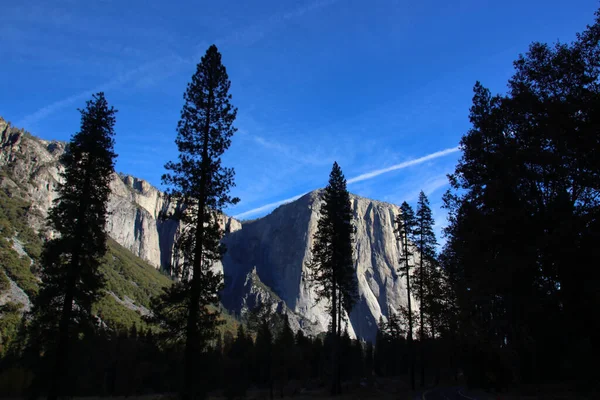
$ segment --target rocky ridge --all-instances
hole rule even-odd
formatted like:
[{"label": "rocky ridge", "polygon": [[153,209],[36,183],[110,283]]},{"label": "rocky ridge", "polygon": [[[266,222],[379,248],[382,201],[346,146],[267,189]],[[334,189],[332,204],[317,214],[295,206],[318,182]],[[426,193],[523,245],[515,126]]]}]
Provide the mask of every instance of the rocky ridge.
[{"label": "rocky ridge", "polygon": [[[227,235],[224,240],[228,250],[221,264],[214,266],[227,276],[227,286],[223,294],[223,303],[230,311],[240,314],[254,302],[268,299],[289,314],[292,325],[312,334],[326,330],[329,320],[325,303],[316,301],[314,291],[303,278],[319,216],[321,192],[317,190],[309,193],[294,202],[281,206],[265,217],[245,223],[224,215],[222,223]],[[349,316],[348,330],[351,335],[370,340],[374,339],[378,320],[406,304],[405,280],[396,272],[401,254],[395,238],[393,221],[399,210],[399,206],[351,195],[356,228],[355,265],[359,289],[359,301]],[[177,207],[162,192],[145,181],[128,175],[114,174],[111,182],[110,215],[107,225],[108,234],[119,244],[157,268],[168,266],[178,223],[172,220],[160,220],[159,214]],[[41,140],[13,127],[0,117],[0,170],[10,171],[13,182],[2,181],[4,186],[17,185],[24,189],[33,208],[30,224],[38,231],[42,228],[49,208],[55,198],[61,167],[58,161],[66,146],[63,142]]]}]

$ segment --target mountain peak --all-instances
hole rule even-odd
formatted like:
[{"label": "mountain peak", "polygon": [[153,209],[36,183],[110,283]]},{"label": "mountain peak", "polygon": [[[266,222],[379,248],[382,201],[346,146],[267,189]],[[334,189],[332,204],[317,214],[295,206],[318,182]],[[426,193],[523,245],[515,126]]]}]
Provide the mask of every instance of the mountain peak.
[{"label": "mountain peak", "polygon": [[[220,223],[226,234],[223,241],[228,250],[221,263],[216,263],[213,268],[224,273],[228,282],[222,298],[229,311],[238,312],[244,304],[240,303],[245,292],[246,297],[258,290],[272,300],[282,302],[279,307],[308,334],[327,330],[329,319],[326,303],[318,301],[313,287],[305,280],[307,264],[310,260],[312,241],[317,228],[324,189],[320,188],[306,193],[294,201],[280,206],[264,217],[243,224],[225,215]],[[400,250],[397,245],[394,230],[394,220],[400,208],[396,205],[350,194],[356,229],[354,263],[359,289],[359,302],[347,317],[349,334],[368,340],[374,340],[379,318],[386,318],[389,309],[394,313],[407,303],[406,290],[397,272]],[[158,189],[145,180],[126,174],[114,174],[108,208],[110,214],[106,227],[110,237],[135,255],[147,261],[157,268],[168,267],[172,260],[173,243],[180,227],[177,221],[160,219],[158,215],[177,206]],[[1,120],[0,168],[7,171],[15,183],[24,187],[34,208],[39,211],[38,220],[31,223],[38,229],[42,229],[45,216],[56,196],[56,188],[60,180],[59,156],[64,151],[65,143],[37,139]],[[254,277],[253,289],[248,287],[247,275]]]}]

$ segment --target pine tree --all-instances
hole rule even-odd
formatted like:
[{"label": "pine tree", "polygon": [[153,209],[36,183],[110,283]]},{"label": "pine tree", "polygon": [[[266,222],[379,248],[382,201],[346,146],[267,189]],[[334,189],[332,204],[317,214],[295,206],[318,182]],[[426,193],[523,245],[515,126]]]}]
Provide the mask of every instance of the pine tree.
[{"label": "pine tree", "polygon": [[373,383],[374,373],[375,368],[374,365],[375,362],[374,357],[374,348],[373,343],[369,341],[366,346],[365,357],[365,372],[367,379],[368,387],[372,387]]},{"label": "pine tree", "polygon": [[387,337],[386,332],[386,323],[381,315],[378,322],[378,327],[376,335],[375,345],[373,357],[373,361],[374,371],[377,375],[384,376],[386,373]]},{"label": "pine tree", "polygon": [[403,202],[400,207],[401,211],[396,218],[397,227],[396,231],[398,239],[401,243],[402,251],[402,258],[400,261],[403,265],[400,269],[400,273],[406,276],[407,296],[407,301],[408,327],[407,338],[409,349],[411,366],[410,373],[411,389],[415,390],[415,363],[414,354],[413,331],[413,314],[412,312],[410,279],[411,273],[410,257],[413,255],[409,245],[414,236],[416,221],[413,209],[407,202]]},{"label": "pine tree", "polygon": [[418,287],[417,298],[420,304],[419,310],[420,326],[421,373],[420,380],[421,387],[425,387],[425,353],[424,355],[426,337],[425,326],[425,314],[430,312],[431,308],[429,301],[433,299],[428,295],[431,291],[429,286],[433,283],[431,278],[434,274],[430,271],[433,267],[433,261],[435,257],[437,242],[433,228],[434,221],[427,197],[422,190],[419,195],[416,214],[414,234],[418,251],[420,256],[419,265],[415,268],[413,276],[414,282]]},{"label": "pine tree", "polygon": [[274,359],[275,375],[278,384],[280,396],[284,397],[284,388],[290,378],[292,378],[294,365],[295,365],[295,339],[294,334],[290,326],[287,314],[284,314],[282,327],[274,342]]},{"label": "pine tree", "polygon": [[335,162],[331,171],[328,184],[324,191],[323,197],[324,201],[320,209],[321,215],[315,235],[312,250],[312,260],[307,266],[309,271],[308,280],[315,288],[319,300],[326,300],[331,314],[332,356],[332,384],[331,391],[332,395],[340,394],[341,389],[339,378],[339,340],[341,333],[339,318],[342,306],[348,314],[357,300],[357,287],[356,276],[353,265],[353,247],[354,227],[352,223],[353,214],[351,207],[349,194],[346,187],[346,181],[339,165]]},{"label": "pine tree", "polygon": [[296,377],[304,386],[311,375],[310,362],[311,364],[311,352],[312,346],[311,339],[305,336],[301,329],[298,329],[295,336],[295,341],[296,347],[298,354],[298,361],[296,364]]},{"label": "pine tree", "polygon": [[98,268],[106,251],[107,232],[105,228],[111,179],[116,155],[113,150],[114,140],[115,109],[109,106],[102,92],[94,95],[86,104],[86,108],[81,110],[81,129],[71,139],[60,160],[65,170],[61,173],[62,181],[58,187],[58,195],[48,215],[48,225],[57,235],[45,243],[41,257],[42,277],[39,294],[34,300],[32,329],[45,341],[50,352],[55,358],[48,398],[54,400],[65,392],[64,379],[69,367],[69,349],[80,334],[89,334],[94,331],[95,321],[91,311],[92,305],[100,296],[105,281]]},{"label": "pine tree", "polygon": [[[536,42],[514,62],[515,73],[508,83],[508,93],[494,96],[480,82],[476,83],[469,117],[472,125],[461,141],[462,156],[451,176],[452,190],[445,198],[450,222],[445,232],[447,239],[442,258],[460,313],[457,323],[466,351],[465,370],[484,384],[488,380],[486,375],[513,376],[521,383],[584,377],[594,379],[586,366],[594,359],[598,341],[592,332],[594,310],[600,303],[596,289],[600,273],[593,262],[598,239],[600,215],[600,164],[596,155],[600,150],[599,110],[600,106],[600,12],[596,12],[596,21],[569,44],[558,43],[553,46]],[[555,352],[556,348],[569,349],[560,355]],[[493,357],[503,362],[489,363]]]},{"label": "pine tree", "polygon": [[272,366],[273,362],[273,338],[268,320],[263,319],[259,326],[256,338],[255,346],[256,352],[256,370],[258,383],[262,385],[267,385],[269,388],[270,399],[273,400],[273,370]]},{"label": "pine tree", "polygon": [[181,221],[180,234],[174,246],[174,263],[171,273],[182,279],[170,287],[153,305],[156,321],[174,338],[185,341],[183,398],[188,399],[196,398],[202,394],[197,358],[215,336],[215,329],[218,323],[218,311],[211,311],[209,306],[218,304],[220,291],[223,284],[222,274],[214,272],[212,265],[223,256],[224,250],[220,243],[223,233],[219,226],[219,213],[225,205],[238,203],[239,199],[230,197],[228,193],[234,182],[234,170],[222,166],[221,156],[229,148],[232,136],[236,130],[233,126],[237,111],[230,103],[230,82],[217,47],[212,44],[200,61],[184,96],[185,101],[177,129],[176,143],[179,151],[179,162],[168,162],[165,167],[169,172],[163,176],[163,182],[169,187],[168,195],[182,205],[182,210],[173,216]]}]

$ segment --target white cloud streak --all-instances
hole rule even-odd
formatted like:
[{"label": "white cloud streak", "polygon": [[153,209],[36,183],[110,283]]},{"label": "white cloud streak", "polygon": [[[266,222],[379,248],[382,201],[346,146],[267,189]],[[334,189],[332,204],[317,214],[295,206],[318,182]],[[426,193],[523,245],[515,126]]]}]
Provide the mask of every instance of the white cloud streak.
[{"label": "white cloud streak", "polygon": [[[412,166],[416,165],[454,153],[459,151],[459,147],[454,147],[443,150],[415,159],[410,160],[385,168],[366,173],[350,179],[346,181],[349,184],[372,179],[383,174]],[[277,206],[291,202],[296,200],[305,194],[305,193],[286,199],[264,205],[244,212],[236,215],[233,217],[239,219],[258,214],[272,209]],[[447,184],[447,179],[440,178],[433,181],[425,188],[425,192],[431,193]]]},{"label": "white cloud streak", "polygon": [[444,174],[428,180],[423,183],[421,188],[410,193],[409,195],[405,196],[405,200],[409,202],[417,200],[419,196],[421,190],[428,196],[430,196],[438,190],[450,184],[446,174]]},{"label": "white cloud streak", "polygon": [[150,76],[152,74],[161,73],[166,65],[173,65],[183,61],[180,57],[172,55],[150,62],[146,63],[96,87],[73,95],[45,106],[26,116],[14,125],[25,128],[36,123],[59,110],[75,103],[91,97],[92,94],[117,88],[137,78]]},{"label": "white cloud streak", "polygon": [[360,175],[355,177],[348,180],[347,183],[350,184],[371,179],[383,174],[413,166],[457,152],[461,149],[457,145],[457,147],[450,148],[443,150],[424,156],[420,158],[410,160],[385,168],[376,170],[366,173]]}]

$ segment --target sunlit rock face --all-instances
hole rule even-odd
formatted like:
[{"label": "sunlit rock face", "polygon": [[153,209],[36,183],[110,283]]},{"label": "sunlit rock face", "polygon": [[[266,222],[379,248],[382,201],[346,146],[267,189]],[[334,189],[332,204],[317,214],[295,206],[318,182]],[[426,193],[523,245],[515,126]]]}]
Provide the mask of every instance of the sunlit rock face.
[{"label": "sunlit rock face", "polygon": [[[163,264],[168,264],[177,225],[174,221],[159,221],[159,212],[173,207],[163,193],[145,181],[126,175],[119,175],[114,173],[110,185],[112,193],[108,205],[109,216],[106,227],[110,236],[133,253],[158,268]],[[25,188],[33,207],[37,212],[32,214],[32,225],[38,230],[43,226],[48,210],[57,196],[56,189],[61,179],[60,174],[62,167],[58,161],[65,149],[66,144],[62,142],[41,140],[11,126],[0,118],[0,167],[8,172],[17,185]]]},{"label": "sunlit rock face", "polygon": [[[319,217],[322,200],[322,191],[314,191],[293,202],[281,206],[268,215],[257,220],[242,222],[227,216],[221,217],[220,222],[225,234],[224,242],[228,250],[222,262],[213,267],[226,275],[226,286],[222,298],[223,304],[232,312],[239,313],[252,302],[268,300],[287,313],[294,328],[300,328],[310,335],[325,331],[330,321],[326,302],[317,300],[314,289],[303,279]],[[397,272],[401,255],[394,233],[394,220],[399,211],[399,206],[351,195],[351,200],[356,228],[354,262],[359,291],[359,300],[349,315],[347,327],[350,335],[369,340],[374,339],[379,318],[397,310],[407,302],[405,278],[400,278]],[[107,228],[109,235],[120,244],[157,268],[169,266],[178,223],[172,220],[162,220],[160,215],[177,207],[160,191],[145,181],[128,175],[113,174]],[[6,171],[11,178],[3,177],[3,187],[17,185],[25,190],[32,207],[30,224],[39,231],[44,225],[44,220],[55,197],[61,169],[59,158],[65,148],[65,143],[41,140],[13,127],[0,117],[0,170]]]},{"label": "sunlit rock face", "polygon": [[[244,296],[240,289],[248,272],[254,269],[262,282],[281,298],[290,310],[304,318],[299,321],[300,326],[312,331],[325,331],[330,321],[326,308],[328,303],[317,301],[314,289],[303,278],[317,227],[322,201],[322,191],[314,191],[291,203],[281,206],[265,217],[242,224],[242,229],[232,233],[224,240],[229,250],[223,259],[224,272],[229,278],[230,283],[224,297],[227,307],[234,310],[242,305]],[[401,256],[394,231],[394,220],[399,211],[399,206],[350,195],[356,228],[354,262],[359,291],[359,300],[350,314],[349,334],[368,340],[374,340],[379,319],[383,315],[385,319],[389,311],[395,312],[407,303],[405,280],[397,274],[398,262]]]}]

